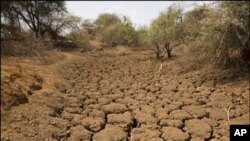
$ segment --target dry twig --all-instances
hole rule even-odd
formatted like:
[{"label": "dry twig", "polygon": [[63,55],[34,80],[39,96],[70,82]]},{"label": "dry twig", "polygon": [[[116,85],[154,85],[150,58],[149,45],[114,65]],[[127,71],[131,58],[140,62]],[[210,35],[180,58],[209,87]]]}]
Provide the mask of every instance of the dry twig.
[{"label": "dry twig", "polygon": [[230,110],[232,106],[231,104],[226,111],[226,109],[223,110],[225,110],[227,114],[227,118],[229,125],[231,125],[230,118]]},{"label": "dry twig", "polygon": [[159,70],[159,74],[160,73],[162,69],[162,65],[161,63]]}]

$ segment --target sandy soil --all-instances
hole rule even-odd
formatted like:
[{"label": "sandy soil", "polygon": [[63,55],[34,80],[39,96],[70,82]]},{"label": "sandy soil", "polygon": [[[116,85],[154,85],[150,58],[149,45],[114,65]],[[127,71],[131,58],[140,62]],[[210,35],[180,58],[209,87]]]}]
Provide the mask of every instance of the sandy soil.
[{"label": "sandy soil", "polygon": [[1,123],[1,141],[102,141],[201,141],[205,140],[222,141],[229,141],[229,124],[249,124],[249,81],[241,79],[224,84],[217,83],[216,79],[208,76],[204,77],[201,70],[194,71],[186,73],[182,72],[183,66],[178,65],[178,57],[167,61],[159,61],[155,60],[155,54],[151,51],[132,51],[121,47],[117,49],[83,53],[77,52],[61,53],[63,57],[59,57],[57,61],[47,65],[42,65],[36,62],[16,62],[12,60],[6,60],[2,62],[1,77],[1,112],[2,116]]}]

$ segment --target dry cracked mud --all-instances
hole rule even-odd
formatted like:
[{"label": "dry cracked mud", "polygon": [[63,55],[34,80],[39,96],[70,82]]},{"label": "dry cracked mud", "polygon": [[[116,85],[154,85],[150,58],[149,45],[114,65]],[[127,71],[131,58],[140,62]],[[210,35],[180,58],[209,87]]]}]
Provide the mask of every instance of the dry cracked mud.
[{"label": "dry cracked mud", "polygon": [[[247,81],[243,81],[236,85],[237,83],[222,85],[210,85],[211,81],[199,82],[201,72],[197,71],[195,72],[182,74],[178,73],[182,68],[173,60],[161,62],[154,59],[154,53],[150,51],[138,51],[120,55],[107,55],[100,53],[94,56],[90,53],[82,53],[83,58],[72,59],[58,66],[54,74],[55,76],[60,78],[54,85],[55,89],[29,98],[29,102],[12,108],[9,112],[2,116],[1,140],[6,141],[15,141],[19,140],[26,141],[42,141],[137,141],[178,141],[229,140],[229,121],[233,124],[249,124],[249,87]],[[230,111],[229,118],[227,111]]]}]

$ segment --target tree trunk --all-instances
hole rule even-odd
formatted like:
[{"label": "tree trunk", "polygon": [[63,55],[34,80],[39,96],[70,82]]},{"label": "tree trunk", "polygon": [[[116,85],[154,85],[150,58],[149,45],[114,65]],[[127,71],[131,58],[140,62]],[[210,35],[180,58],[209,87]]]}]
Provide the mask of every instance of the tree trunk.
[{"label": "tree trunk", "polygon": [[241,52],[241,56],[240,56],[243,61],[248,62],[250,61],[250,49],[248,48],[242,48],[240,54]]},{"label": "tree trunk", "polygon": [[171,53],[170,49],[167,50],[168,58],[171,58]]},{"label": "tree trunk", "polygon": [[165,43],[164,46],[167,52],[168,58],[171,58],[171,52],[172,50],[170,48],[170,43]]},{"label": "tree trunk", "polygon": [[35,33],[35,37],[38,38],[39,38],[39,32],[38,31],[34,31]]},{"label": "tree trunk", "polygon": [[158,44],[155,44],[156,50],[156,56],[158,60],[160,57],[160,48]]}]

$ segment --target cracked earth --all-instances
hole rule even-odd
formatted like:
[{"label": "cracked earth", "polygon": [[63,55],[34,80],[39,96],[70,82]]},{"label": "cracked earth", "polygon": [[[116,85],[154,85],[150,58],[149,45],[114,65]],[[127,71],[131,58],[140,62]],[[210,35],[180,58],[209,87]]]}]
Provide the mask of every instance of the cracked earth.
[{"label": "cracked earth", "polygon": [[[115,55],[106,54],[101,51],[97,53],[83,53],[77,57],[68,56],[69,59],[47,68],[52,70],[51,77],[57,78],[53,84],[48,84],[53,88],[45,90],[34,90],[33,94],[27,96],[27,101],[6,111],[1,110],[2,116],[1,140],[6,141],[16,141],[20,140],[25,141],[96,141],[206,141],[210,140],[215,141],[229,141],[229,124],[249,124],[249,86],[248,81],[241,80],[236,82],[224,84],[218,84],[214,78],[206,79],[199,70],[193,72],[183,73],[178,73],[182,68],[176,60],[164,61],[155,61],[153,51],[138,51]],[[5,85],[3,81],[3,88],[4,90]]]}]

